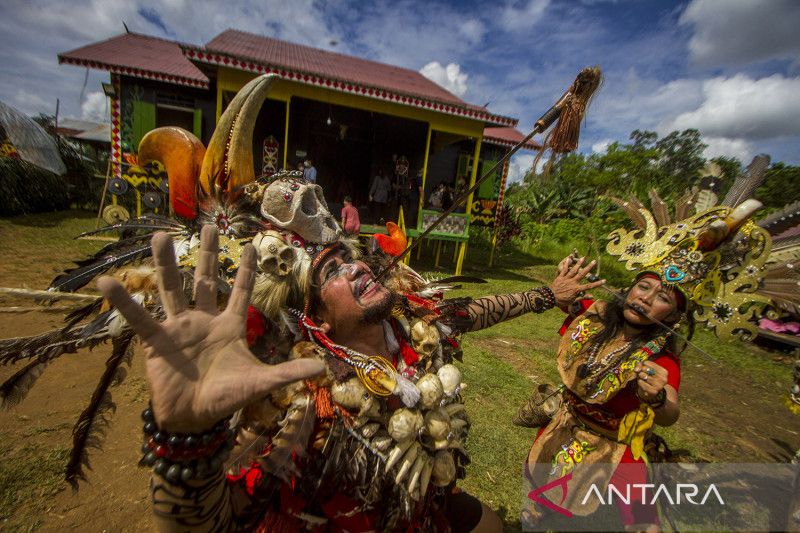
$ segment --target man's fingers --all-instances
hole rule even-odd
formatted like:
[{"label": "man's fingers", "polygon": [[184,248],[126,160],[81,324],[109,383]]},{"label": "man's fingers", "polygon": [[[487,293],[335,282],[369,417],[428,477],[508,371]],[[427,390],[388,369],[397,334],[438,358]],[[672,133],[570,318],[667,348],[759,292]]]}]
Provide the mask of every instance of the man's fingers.
[{"label": "man's fingers", "polygon": [[151,341],[163,331],[159,324],[141,305],[134,301],[122,285],[116,280],[107,276],[103,276],[98,279],[97,286],[100,291],[111,304],[119,310],[134,330],[145,342],[152,343]]},{"label": "man's fingers", "polygon": [[584,278],[587,274],[589,274],[596,264],[596,260],[592,260],[588,265],[580,270],[579,273],[580,278]]},{"label": "man's fingers", "polygon": [[568,256],[563,259],[562,259],[558,265],[558,273],[561,275],[565,274],[569,268],[570,263],[571,259],[571,256]]},{"label": "man's fingers", "polygon": [[168,317],[181,313],[186,309],[186,303],[183,291],[183,282],[179,271],[177,267],[172,239],[166,233],[158,232],[151,241],[157,273],[158,286],[161,300]]},{"label": "man's fingers", "polygon": [[194,279],[194,292],[197,309],[211,313],[216,311],[218,281],[218,232],[214,226],[207,225],[202,228],[200,236],[200,251]]},{"label": "man's fingers", "polygon": [[602,279],[597,281],[588,283],[582,286],[581,289],[584,290],[589,290],[600,286],[606,284],[606,279]]},{"label": "man's fingers", "polygon": [[246,317],[251,294],[254,285],[256,268],[256,253],[254,248],[251,244],[247,244],[244,248],[240,258],[240,262],[237,274],[226,311],[233,313],[242,317]]},{"label": "man's fingers", "polygon": [[255,394],[260,396],[299,380],[311,378],[321,375],[325,372],[325,365],[321,360],[317,359],[304,358],[290,361],[276,365],[264,365],[263,369],[254,376],[257,380]]},{"label": "man's fingers", "polygon": [[579,271],[585,260],[585,259],[586,258],[582,257],[577,260],[573,266],[569,269],[568,274],[570,277],[574,277]]}]

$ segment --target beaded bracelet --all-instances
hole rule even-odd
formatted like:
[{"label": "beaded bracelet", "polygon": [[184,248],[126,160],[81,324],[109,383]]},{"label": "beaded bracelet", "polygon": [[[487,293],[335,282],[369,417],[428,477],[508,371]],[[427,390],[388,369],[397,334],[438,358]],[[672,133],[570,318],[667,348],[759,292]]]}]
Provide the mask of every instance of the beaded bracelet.
[{"label": "beaded bracelet", "polygon": [[235,432],[229,428],[229,420],[219,421],[212,429],[200,434],[190,434],[170,433],[158,429],[151,406],[147,407],[142,413],[145,441],[142,446],[143,456],[138,465],[152,467],[154,472],[171,483],[187,482],[191,480],[205,478],[217,472],[228,458],[235,443]]},{"label": "beaded bracelet", "polygon": [[529,292],[535,292],[539,297],[538,301],[534,299],[534,303],[532,311],[538,313],[543,312],[555,307],[557,301],[553,292],[550,288],[545,286],[533,289]]},{"label": "beaded bracelet", "polygon": [[651,408],[656,409],[661,407],[665,405],[666,401],[666,389],[661,389],[656,395],[655,397],[649,399],[643,398],[637,391],[637,397],[643,402],[649,405]]}]

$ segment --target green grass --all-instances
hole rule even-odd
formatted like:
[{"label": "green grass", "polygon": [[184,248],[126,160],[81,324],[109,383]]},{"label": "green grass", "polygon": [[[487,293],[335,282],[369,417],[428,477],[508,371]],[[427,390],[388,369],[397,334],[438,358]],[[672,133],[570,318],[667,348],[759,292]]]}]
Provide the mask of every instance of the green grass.
[{"label": "green grass", "polygon": [[0,433],[0,455],[3,459],[0,463],[0,529],[7,531],[31,531],[38,528],[53,496],[62,491],[66,485],[63,479],[63,470],[69,455],[69,449],[61,447],[52,450],[39,445],[27,444],[20,448],[14,448],[13,434]]},{"label": "green grass", "polygon": [[97,240],[75,240],[77,236],[83,232],[95,228],[96,215],[89,212],[72,210],[52,213],[45,213],[0,219],[0,255],[3,259],[0,271],[0,286],[11,287],[26,287],[43,290],[61,270],[70,266],[68,260],[83,258],[95,252],[105,243]]}]

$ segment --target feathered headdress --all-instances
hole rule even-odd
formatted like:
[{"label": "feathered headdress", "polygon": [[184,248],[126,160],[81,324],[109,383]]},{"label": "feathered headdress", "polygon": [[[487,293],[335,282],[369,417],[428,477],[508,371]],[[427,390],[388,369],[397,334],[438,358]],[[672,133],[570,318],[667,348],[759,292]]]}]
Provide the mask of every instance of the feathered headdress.
[{"label": "feathered headdress", "polygon": [[779,254],[773,255],[773,236],[797,224],[800,205],[789,206],[780,213],[757,222],[752,218],[762,204],[749,197],[763,180],[770,158],[759,155],[736,181],[720,205],[705,208],[685,218],[685,213],[699,193],[695,189],[678,201],[676,222],[671,222],[666,205],[655,192],[651,191],[652,213],[635,199],[627,202],[617,198],[610,198],[627,212],[638,227],[631,231],[620,228],[609,235],[608,252],[626,263],[626,268],[633,271],[654,273],[664,283],[680,291],[688,302],[697,321],[703,323],[720,338],[737,336],[747,341],[755,336],[757,328],[756,319],[777,309],[796,308],[800,303],[800,271],[796,265],[800,255],[800,242],[793,241],[782,243]]}]

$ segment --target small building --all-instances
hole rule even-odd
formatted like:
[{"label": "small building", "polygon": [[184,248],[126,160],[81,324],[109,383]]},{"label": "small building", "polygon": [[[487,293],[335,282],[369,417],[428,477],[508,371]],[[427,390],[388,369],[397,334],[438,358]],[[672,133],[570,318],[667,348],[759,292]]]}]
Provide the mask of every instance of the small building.
[{"label": "small building", "polygon": [[[60,63],[109,71],[112,116],[111,151],[113,175],[125,180],[125,168],[144,134],[157,127],[172,125],[186,128],[207,144],[223,110],[242,86],[261,73],[279,76],[260,112],[253,137],[255,175],[270,174],[282,168],[291,169],[311,158],[333,213],[338,213],[343,197],[349,194],[362,213],[362,232],[381,232],[383,220],[402,220],[410,237],[414,237],[441,212],[429,205],[429,197],[442,185],[454,192],[470,187],[479,175],[499,161],[505,148],[524,138],[515,128],[517,120],[465,102],[415,71],[236,30],[226,30],[201,47],[129,32],[58,55]],[[508,167],[504,165],[478,190],[475,197],[431,234],[431,238],[458,242],[456,271],[460,272],[471,224],[492,225],[497,206],[501,203]],[[389,176],[393,186],[386,205],[369,203],[371,182],[379,172]],[[416,206],[404,192],[417,172],[421,170],[423,193]]]}]

